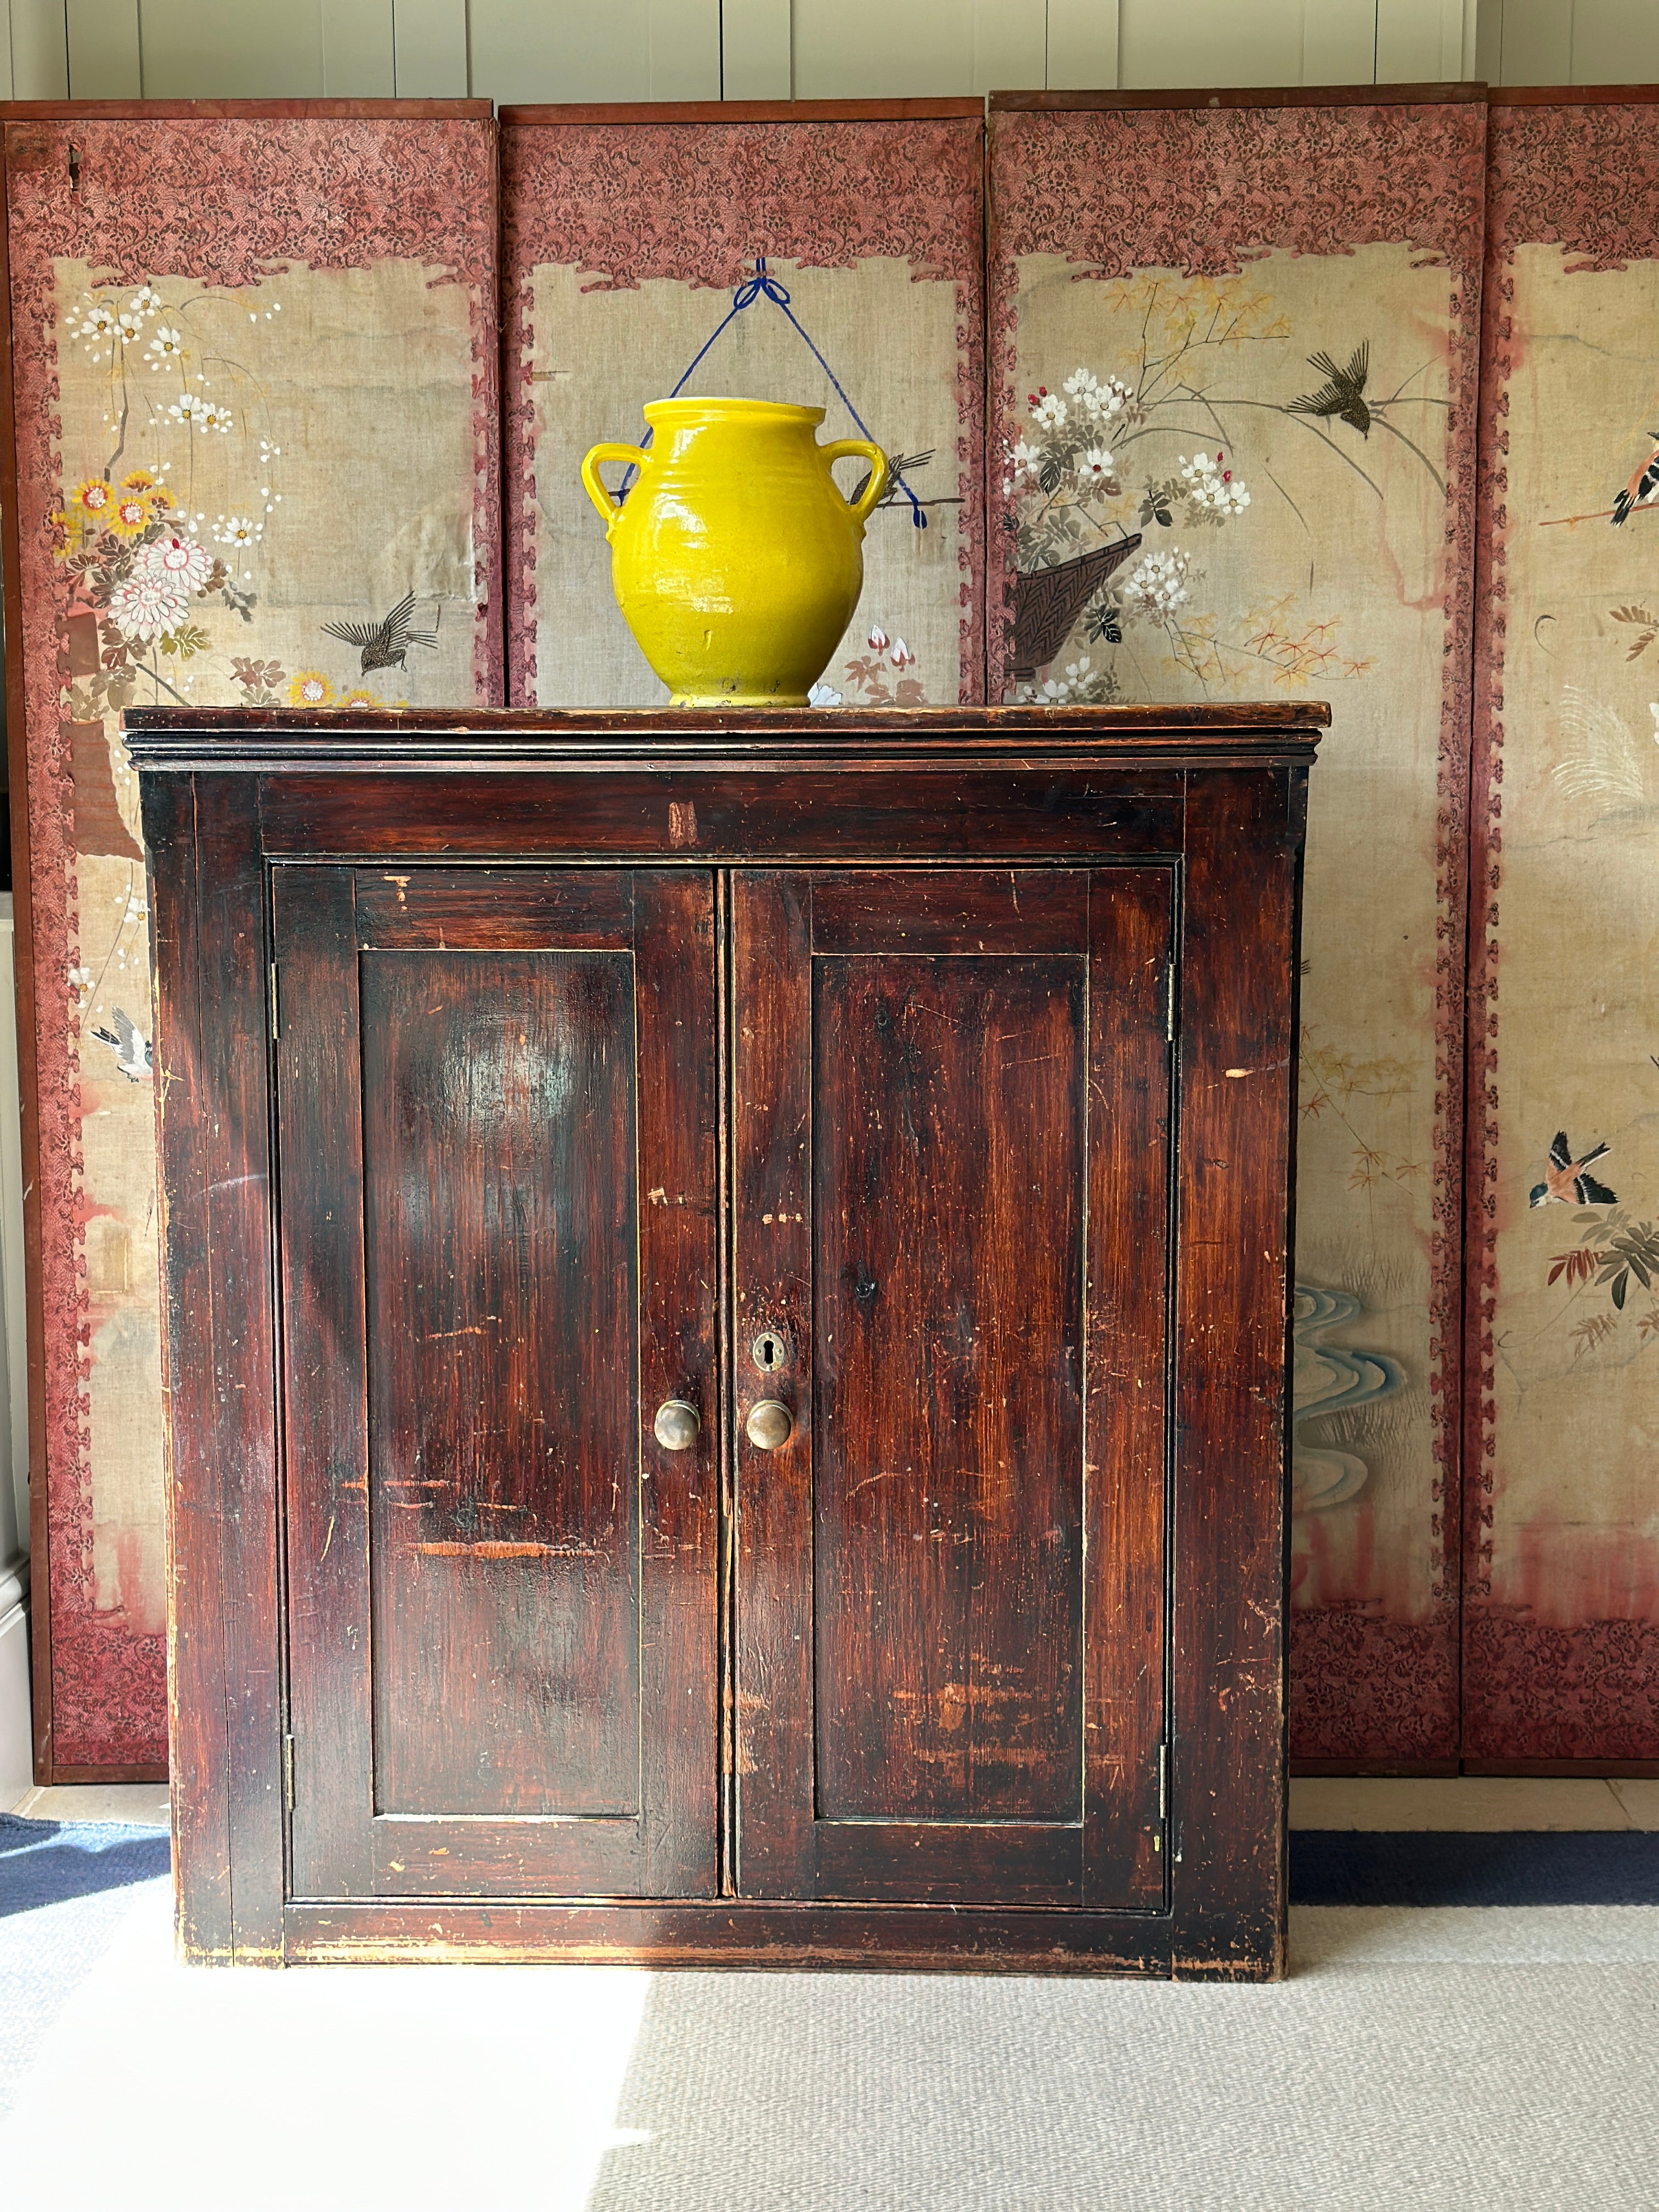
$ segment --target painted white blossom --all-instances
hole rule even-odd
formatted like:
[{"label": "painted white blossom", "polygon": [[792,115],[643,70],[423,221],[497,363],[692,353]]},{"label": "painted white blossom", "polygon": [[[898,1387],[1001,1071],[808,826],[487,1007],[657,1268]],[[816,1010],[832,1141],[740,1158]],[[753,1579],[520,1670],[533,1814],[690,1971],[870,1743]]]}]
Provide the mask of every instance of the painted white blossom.
[{"label": "painted white blossom", "polygon": [[186,391],[180,394],[179,398],[169,406],[168,412],[172,417],[193,427],[207,410],[208,403],[198,395]]},{"label": "painted white blossom", "polygon": [[163,304],[160,295],[150,285],[147,284],[140,288],[130,304],[131,312],[140,316],[152,315],[161,311]]},{"label": "painted white blossom", "polygon": [[1091,371],[1079,367],[1066,381],[1064,389],[1080,413],[1095,421],[1108,421],[1123,410],[1131,396],[1128,388],[1115,377],[1098,380]]},{"label": "painted white blossom", "polygon": [[1087,449],[1077,461],[1077,473],[1086,486],[1098,487],[1112,477],[1114,462],[1112,453],[1103,446]]},{"label": "painted white blossom", "polygon": [[199,403],[196,416],[197,424],[204,431],[218,430],[222,434],[228,434],[233,426],[233,417],[228,410],[215,400]]},{"label": "painted white blossom", "polygon": [[1030,413],[1033,420],[1049,428],[1059,428],[1065,424],[1067,416],[1066,404],[1060,396],[1043,390],[1031,398]]},{"label": "painted white blossom", "polygon": [[1022,439],[1016,441],[1012,449],[1011,459],[1017,477],[1023,475],[1036,479],[1040,474],[1042,465],[1042,453]]},{"label": "painted white blossom", "polygon": [[146,646],[158,637],[177,629],[189,613],[188,599],[183,591],[163,577],[136,571],[114,588],[109,601],[110,617],[124,637]]},{"label": "painted white blossom", "polygon": [[1155,620],[1164,620],[1188,599],[1185,580],[1189,565],[1188,555],[1177,548],[1170,552],[1154,552],[1143,558],[1127,580],[1125,590],[1131,608]]},{"label": "painted white blossom", "polygon": [[247,546],[258,543],[263,538],[264,523],[256,523],[252,518],[233,515],[219,518],[212,533],[215,542],[222,545]]},{"label": "painted white blossom", "polygon": [[180,334],[178,329],[158,325],[151,337],[146,349],[148,354],[155,357],[151,362],[152,369],[158,369],[168,364],[181,362],[185,355]]},{"label": "painted white blossom", "polygon": [[808,695],[808,705],[818,708],[829,708],[837,707],[842,704],[842,694],[821,681],[811,686]]},{"label": "painted white blossom", "polygon": [[915,655],[910,651],[902,637],[895,639],[890,658],[892,665],[897,671],[915,664]]},{"label": "painted white blossom", "polygon": [[1190,487],[1187,495],[1192,506],[1222,517],[1240,513],[1250,504],[1250,495],[1242,482],[1235,481],[1231,471],[1224,467],[1219,453],[1212,460],[1206,452],[1190,457],[1180,456],[1182,480]]},{"label": "painted white blossom", "polygon": [[116,328],[116,317],[113,310],[104,302],[94,302],[86,308],[76,334],[99,340],[108,337]]},{"label": "painted white blossom", "polygon": [[203,589],[213,568],[212,558],[203,546],[176,533],[161,537],[143,546],[134,558],[132,574],[155,581],[166,589],[185,595]]},{"label": "painted white blossom", "polygon": [[889,641],[887,635],[878,623],[872,626],[868,637],[869,647],[874,653],[880,653],[886,650]]}]

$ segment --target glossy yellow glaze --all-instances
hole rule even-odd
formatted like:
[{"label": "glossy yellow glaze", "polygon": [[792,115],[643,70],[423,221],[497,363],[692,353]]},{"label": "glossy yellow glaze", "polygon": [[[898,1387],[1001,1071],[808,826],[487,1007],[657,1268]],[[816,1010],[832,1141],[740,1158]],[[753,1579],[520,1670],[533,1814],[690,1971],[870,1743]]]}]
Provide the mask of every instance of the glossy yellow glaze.
[{"label": "glossy yellow glaze", "polygon": [[[889,465],[878,447],[860,440],[817,444],[823,410],[738,398],[699,398],[653,402],[642,410],[654,435],[649,450],[617,443],[596,446],[582,462],[582,482],[607,525],[615,597],[641,650],[678,705],[803,705],[849,622],[862,589],[864,524],[888,487]],[[830,475],[830,463],[845,455],[866,461],[870,477],[855,504],[845,497]],[[620,505],[597,473],[606,461],[630,462],[639,472]]]}]

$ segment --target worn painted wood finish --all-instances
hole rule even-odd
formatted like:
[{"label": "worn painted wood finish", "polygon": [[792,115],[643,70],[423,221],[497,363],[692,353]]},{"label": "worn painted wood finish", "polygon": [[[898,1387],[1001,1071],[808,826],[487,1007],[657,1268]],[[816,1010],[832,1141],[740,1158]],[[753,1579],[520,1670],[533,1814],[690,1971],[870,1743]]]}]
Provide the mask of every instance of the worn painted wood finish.
[{"label": "worn painted wood finish", "polygon": [[[182,1940],[197,1958],[538,1957],[1268,1976],[1283,1971],[1283,1491],[1290,1115],[1302,798],[1318,714],[1254,708],[1200,716],[958,714],[813,717],[132,717],[155,878],[167,1216],[175,1669]],[[650,1425],[670,1397],[698,1410],[694,1449],[666,1451]],[[747,1425],[762,1398],[791,1408],[793,1434],[766,1450]]]}]

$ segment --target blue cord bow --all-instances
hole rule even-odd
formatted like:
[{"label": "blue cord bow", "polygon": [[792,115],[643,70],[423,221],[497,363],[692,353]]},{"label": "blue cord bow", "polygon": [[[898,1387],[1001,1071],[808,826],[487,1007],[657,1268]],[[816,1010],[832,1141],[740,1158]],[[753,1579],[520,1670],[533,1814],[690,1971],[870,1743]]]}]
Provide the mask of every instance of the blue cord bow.
[{"label": "blue cord bow", "polygon": [[[755,273],[737,287],[732,307],[677,383],[669,397],[677,398],[725,330],[738,315],[763,296],[780,308],[818,363],[858,428],[872,444],[877,442],[818,349],[792,311],[788,289],[768,272],[765,257],[757,257]],[[913,526],[924,530],[928,526],[923,507],[904,478],[895,471],[890,481],[911,505]],[[638,470],[630,463],[617,495],[618,506],[624,502]],[[647,449],[652,445],[654,433],[649,426],[639,443]]]}]

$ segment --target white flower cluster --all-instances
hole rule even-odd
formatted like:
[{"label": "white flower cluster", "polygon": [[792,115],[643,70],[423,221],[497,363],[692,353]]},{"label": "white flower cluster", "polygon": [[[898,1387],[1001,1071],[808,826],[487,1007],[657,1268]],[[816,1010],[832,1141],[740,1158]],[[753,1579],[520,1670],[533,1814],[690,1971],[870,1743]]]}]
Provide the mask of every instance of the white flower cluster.
[{"label": "white flower cluster", "polygon": [[1050,678],[1042,684],[1036,696],[1039,700],[1049,703],[1064,703],[1086,689],[1092,671],[1090,658],[1085,655],[1066,665],[1063,678]]},{"label": "white flower cluster", "polygon": [[204,588],[213,568],[212,558],[200,544],[177,535],[165,536],[139,548],[129,573],[112,592],[109,604],[110,617],[124,636],[146,647],[158,637],[177,629],[188,613],[190,596]]},{"label": "white flower cluster", "polygon": [[70,312],[64,326],[72,333],[89,341],[85,350],[90,355],[105,343],[135,341],[141,337],[145,322],[162,310],[161,297],[147,284],[140,288],[125,308],[118,308],[106,300],[94,300]]},{"label": "white flower cluster", "polygon": [[1127,387],[1116,379],[1109,377],[1102,383],[1089,371],[1080,367],[1066,380],[1064,387],[1080,414],[1096,422],[1107,422],[1123,410],[1132,396]]},{"label": "white flower cluster", "polygon": [[1234,481],[1231,471],[1224,468],[1219,453],[1212,460],[1206,452],[1190,457],[1180,456],[1182,480],[1190,487],[1187,495],[1192,506],[1222,517],[1240,513],[1250,504],[1250,495],[1243,483]]},{"label": "white flower cluster", "polygon": [[1185,580],[1189,566],[1188,556],[1178,548],[1168,553],[1154,552],[1144,557],[1129,577],[1125,588],[1127,602],[1133,610],[1158,622],[1164,619],[1188,599]]},{"label": "white flower cluster", "polygon": [[1057,429],[1064,426],[1067,417],[1066,401],[1057,395],[1049,393],[1045,387],[1030,399],[1030,414],[1033,420],[1047,428]]},{"label": "white flower cluster", "polygon": [[167,411],[172,417],[189,426],[192,430],[198,428],[205,432],[216,430],[227,434],[233,426],[233,418],[229,412],[217,403],[187,391],[181,392],[179,400],[170,405]]},{"label": "white flower cluster", "polygon": [[1112,453],[1104,447],[1096,447],[1085,451],[1076,463],[1077,474],[1086,489],[1102,489],[1112,477],[1114,463]]}]

